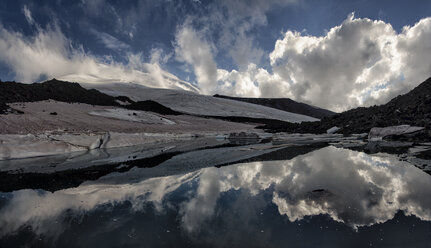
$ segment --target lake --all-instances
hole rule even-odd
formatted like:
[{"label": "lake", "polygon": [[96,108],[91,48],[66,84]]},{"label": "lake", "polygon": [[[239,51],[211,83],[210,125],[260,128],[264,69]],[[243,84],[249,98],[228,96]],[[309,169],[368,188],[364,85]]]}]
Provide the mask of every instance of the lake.
[{"label": "lake", "polygon": [[287,147],[264,153],[253,146],[254,155],[233,159],[229,151],[244,152],[242,147],[222,147],[171,155],[152,166],[138,166],[139,162],[129,165],[120,164],[117,168],[126,166],[127,170],[117,169],[88,180],[82,180],[71,186],[63,185],[45,189],[23,186],[0,194],[0,247],[234,247],[431,247],[431,176],[396,155],[381,153],[370,155],[362,152],[331,146],[313,146],[309,147]]}]

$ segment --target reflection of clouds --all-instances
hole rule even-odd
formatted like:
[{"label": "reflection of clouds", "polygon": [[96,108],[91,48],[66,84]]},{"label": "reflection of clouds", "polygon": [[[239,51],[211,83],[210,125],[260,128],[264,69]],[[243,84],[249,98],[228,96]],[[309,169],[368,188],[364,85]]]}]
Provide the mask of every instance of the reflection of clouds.
[{"label": "reflection of clouds", "polygon": [[[146,203],[151,202],[159,213],[169,206],[178,206],[182,228],[188,233],[198,233],[203,230],[211,230],[211,221],[215,218],[222,220],[227,226],[237,218],[244,223],[256,218],[256,206],[262,209],[267,202],[261,196],[263,190],[272,194],[272,200],[281,215],[286,215],[290,221],[300,220],[306,216],[321,214],[328,214],[333,219],[355,228],[361,226],[384,222],[392,218],[399,209],[410,215],[414,215],[424,220],[431,220],[431,180],[430,176],[406,162],[400,162],[395,156],[370,156],[363,153],[331,147],[326,148],[286,161],[272,161],[247,163],[219,168],[205,168],[192,173],[147,179],[139,183],[114,185],[104,184],[92,185],[90,181],[85,185],[52,193],[29,190],[15,191],[6,205],[0,209],[0,235],[11,233],[25,224],[31,225],[37,234],[48,233],[54,235],[68,227],[54,223],[68,210],[72,210],[79,214],[83,214],[103,204],[115,204],[130,200],[133,211],[140,211]],[[181,202],[170,201],[170,193],[174,192],[182,185],[186,186],[186,199]],[[224,193],[240,190],[241,198],[233,198],[231,204],[224,205],[219,200]],[[250,200],[254,202],[252,206],[246,206]]]},{"label": "reflection of clouds", "polygon": [[209,170],[208,172],[201,175],[199,184],[196,195],[188,202],[183,205],[181,212],[183,216],[182,220],[184,228],[188,231],[193,231],[197,224],[204,222],[208,218],[214,216],[214,209],[218,198],[220,194],[220,182],[217,174],[218,170]]},{"label": "reflection of clouds", "polygon": [[[327,147],[309,154],[297,157],[289,161],[275,161],[250,163],[221,168],[218,174],[213,173],[218,169],[207,169],[202,171],[201,183],[206,174],[211,175],[211,180],[206,181],[205,184],[212,183],[221,185],[221,193],[229,190],[248,189],[251,195],[255,195],[273,185],[274,189],[272,202],[277,205],[280,214],[287,215],[290,221],[300,220],[306,216],[321,214],[328,214],[335,220],[354,227],[384,222],[392,218],[398,210],[402,210],[409,214],[415,215],[423,220],[431,220],[431,194],[428,190],[431,185],[430,177],[420,170],[404,162],[398,161],[396,157],[370,156],[363,153],[331,147]],[[194,204],[199,198],[199,203],[205,206],[206,213],[211,212],[210,207],[215,208],[214,194],[205,192],[206,188],[210,189],[216,187],[207,185],[199,189],[198,197],[191,199]],[[187,230],[194,230],[202,225],[202,219],[194,218],[195,222],[187,221]],[[192,215],[197,214],[193,209],[183,208],[184,215]],[[212,195],[207,202],[204,195]],[[213,179],[218,175],[217,180]]]},{"label": "reflection of clouds", "polygon": [[188,182],[197,176],[198,172],[183,175],[149,179],[136,184],[110,185],[89,185],[53,192],[40,192],[33,190],[20,190],[13,193],[13,197],[4,207],[0,209],[0,236],[13,232],[23,225],[31,225],[36,234],[47,233],[54,235],[59,232],[60,223],[53,221],[60,217],[66,210],[74,210],[79,214],[93,209],[103,204],[113,204],[127,201],[131,201],[133,210],[140,210],[144,202],[153,202],[157,210],[161,210],[161,204],[164,196],[169,193],[174,191],[183,184]]}]

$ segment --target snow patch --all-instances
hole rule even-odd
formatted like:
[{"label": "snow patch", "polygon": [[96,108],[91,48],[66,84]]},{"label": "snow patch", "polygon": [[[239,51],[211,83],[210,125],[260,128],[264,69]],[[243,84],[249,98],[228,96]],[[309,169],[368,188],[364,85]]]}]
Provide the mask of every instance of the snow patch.
[{"label": "snow patch", "polygon": [[99,111],[93,111],[88,113],[91,115],[100,116],[104,117],[117,119],[130,121],[143,123],[148,124],[163,124],[170,125],[175,124],[175,122],[150,112],[142,111],[129,110],[120,108],[113,109],[107,109]]}]

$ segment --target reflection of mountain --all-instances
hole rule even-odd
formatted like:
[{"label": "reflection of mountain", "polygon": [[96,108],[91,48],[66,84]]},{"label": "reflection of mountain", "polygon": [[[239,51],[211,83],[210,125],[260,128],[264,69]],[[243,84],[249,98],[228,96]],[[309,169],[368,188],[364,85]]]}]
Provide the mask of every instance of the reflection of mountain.
[{"label": "reflection of mountain", "polygon": [[[361,243],[385,237],[385,242],[390,242],[407,236],[396,235],[394,230],[400,230],[407,227],[384,228],[388,225],[394,225],[400,220],[411,223],[408,228],[416,228],[410,235],[415,235],[414,242],[424,242],[423,233],[431,227],[429,222],[419,220],[431,221],[431,178],[419,169],[390,155],[371,156],[363,153],[330,147],[326,147],[316,151],[287,160],[247,163],[217,168],[202,168],[183,174],[143,178],[139,172],[134,179],[120,183],[122,174],[113,174],[93,182],[87,182],[80,186],[51,193],[42,191],[24,190],[12,192],[0,202],[0,234],[5,235],[14,232],[24,225],[29,225],[36,235],[42,234],[46,237],[55,236],[59,239],[68,237],[70,229],[80,233],[77,222],[69,219],[80,218],[85,226],[92,215],[107,219],[102,226],[112,223],[112,218],[117,219],[114,229],[87,229],[85,235],[96,236],[102,240],[132,228],[130,219],[138,218],[144,220],[153,219],[157,216],[158,221],[153,224],[143,221],[133,224],[133,229],[146,230],[150,224],[152,229],[166,233],[167,225],[174,238],[181,232],[189,241],[223,245],[221,237],[228,237],[236,244],[248,244],[252,241],[261,242],[286,242],[297,239],[285,230],[297,234],[299,230],[307,237],[319,239],[318,232],[336,238],[351,237]],[[352,233],[346,226],[361,229],[359,233]],[[136,172],[147,170],[150,174],[152,169],[132,169]],[[407,215],[413,215],[417,217],[405,217],[400,211]],[[389,240],[388,235],[395,235]]]},{"label": "reflection of mountain", "polygon": [[[321,145],[315,145],[299,147],[273,146],[269,144],[257,144],[245,146],[234,146],[228,143],[208,145],[215,142],[211,139],[200,139],[192,141],[196,146],[191,146],[190,142],[179,142],[169,149],[164,151],[166,144],[155,147],[148,147],[142,146],[119,149],[109,149],[102,152],[98,152],[77,154],[71,157],[62,155],[54,157],[6,161],[0,161],[0,167],[6,168],[0,172],[0,181],[4,182],[0,186],[0,191],[6,192],[21,189],[42,189],[50,191],[54,191],[66,188],[75,187],[88,180],[96,180],[111,173],[121,173],[121,177],[117,175],[114,178],[117,183],[123,183],[135,178],[141,179],[159,176],[182,174],[207,167],[215,166],[219,167],[230,164],[243,162],[288,159],[307,153],[321,147]],[[153,168],[143,170],[138,168]]]}]

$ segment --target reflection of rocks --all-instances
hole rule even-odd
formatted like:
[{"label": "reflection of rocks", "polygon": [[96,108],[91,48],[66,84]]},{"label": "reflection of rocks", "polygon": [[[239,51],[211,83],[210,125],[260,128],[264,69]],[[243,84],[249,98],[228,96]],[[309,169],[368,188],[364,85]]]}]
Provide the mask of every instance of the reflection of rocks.
[{"label": "reflection of rocks", "polygon": [[255,133],[248,133],[244,132],[240,132],[238,133],[230,133],[228,137],[228,139],[259,139],[259,136]]},{"label": "reflection of rocks", "polygon": [[427,143],[421,145],[410,148],[407,153],[400,155],[403,159],[409,162],[419,168],[430,174],[431,174],[431,144]]},{"label": "reflection of rocks", "polygon": [[254,144],[260,142],[261,138],[255,133],[252,133],[240,132],[238,133],[230,133],[228,137],[229,142],[233,144],[240,145]]},{"label": "reflection of rocks", "polygon": [[428,142],[431,138],[431,130],[426,129],[423,127],[418,127],[407,125],[401,125],[397,126],[394,126],[382,128],[372,128],[368,136],[368,143],[364,146],[363,150],[368,153],[374,153],[383,152],[393,154],[398,154],[406,160],[413,164],[417,167],[429,173],[431,172],[431,157],[427,156],[426,154],[430,153],[430,144],[424,143],[422,142]]},{"label": "reflection of rocks", "polygon": [[405,153],[413,144],[413,142],[390,141],[370,141],[372,142],[368,142],[364,148],[364,151],[368,153],[373,153],[384,152],[388,153],[395,154]]},{"label": "reflection of rocks", "polygon": [[273,144],[279,144],[302,145],[308,145],[316,143],[356,143],[366,137],[362,134],[358,134],[347,137],[345,137],[341,134],[317,134],[319,135],[311,134],[296,134],[281,133],[274,135]]}]

